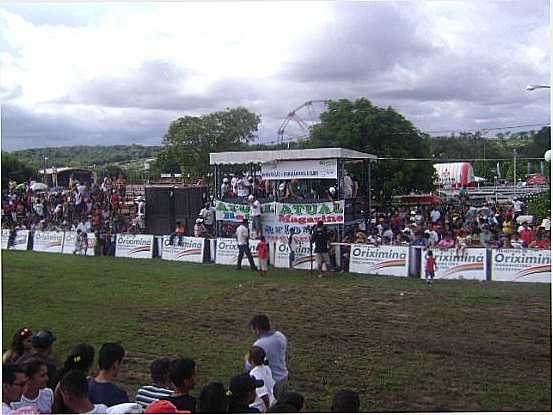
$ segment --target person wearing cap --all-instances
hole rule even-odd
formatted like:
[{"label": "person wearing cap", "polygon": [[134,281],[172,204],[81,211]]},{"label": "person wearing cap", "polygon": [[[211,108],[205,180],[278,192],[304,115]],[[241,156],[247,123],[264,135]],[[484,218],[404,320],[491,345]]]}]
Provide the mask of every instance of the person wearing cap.
[{"label": "person wearing cap", "polygon": [[[257,338],[253,345],[262,348],[265,353],[275,384],[273,388],[273,394],[277,400],[287,391],[288,379],[288,371],[287,367],[288,361],[288,354],[287,349],[288,341],[285,335],[281,332],[276,330],[272,330],[269,318],[265,315],[255,315],[250,322],[250,326]],[[251,370],[252,366],[249,362],[249,357],[247,356],[245,366],[246,370]]]},{"label": "person wearing cap", "polygon": [[17,402],[20,400],[28,379],[27,376],[21,366],[13,364],[3,364],[2,371],[2,415],[8,415],[12,411],[11,404],[13,402]]},{"label": "person wearing cap", "polygon": [[172,403],[166,400],[157,400],[149,405],[144,412],[146,414],[189,414],[193,412],[186,410],[178,410],[176,406]]},{"label": "person wearing cap", "polygon": [[206,229],[204,225],[204,219],[202,218],[197,218],[195,222],[194,229],[194,237],[198,237],[198,238],[207,236],[206,235]]},{"label": "person wearing cap", "polygon": [[254,378],[246,373],[234,377],[230,380],[229,389],[229,406],[228,413],[260,413],[259,409],[249,406],[255,401],[256,395],[256,389],[263,386],[263,381]]},{"label": "person wearing cap", "polygon": [[49,379],[47,387],[54,388],[53,379],[57,371],[56,367],[57,365],[56,361],[52,358],[53,348],[53,344],[56,338],[50,330],[41,330],[32,335],[32,345],[33,349],[31,356],[42,358],[46,361],[47,371]]},{"label": "person wearing cap", "polygon": [[152,385],[145,385],[138,389],[135,400],[139,404],[145,409],[149,405],[159,399],[173,395],[174,391],[170,389],[171,385],[169,378],[169,369],[171,361],[169,358],[161,358],[153,361],[150,366],[150,372],[152,381]]},{"label": "person wearing cap", "polygon": [[237,270],[241,270],[242,264],[242,259],[245,253],[246,254],[252,271],[257,271],[257,268],[255,264],[250,250],[249,243],[249,234],[248,223],[247,219],[243,219],[243,221],[236,230],[236,237],[239,251],[237,261]]},{"label": "person wearing cap", "polygon": [[248,201],[252,218],[253,223],[253,228],[255,231],[257,236],[261,235],[262,231],[261,216],[261,204],[251,193],[248,197]]},{"label": "person wearing cap", "polygon": [[13,363],[23,356],[32,352],[32,331],[28,328],[24,327],[17,330],[12,339],[11,346],[3,355],[2,359],[4,364],[9,363]]}]

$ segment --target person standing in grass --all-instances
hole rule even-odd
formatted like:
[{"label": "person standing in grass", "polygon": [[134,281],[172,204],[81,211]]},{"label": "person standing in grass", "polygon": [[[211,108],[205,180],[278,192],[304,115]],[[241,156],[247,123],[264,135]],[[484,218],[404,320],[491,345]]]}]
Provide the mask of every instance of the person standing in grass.
[{"label": "person standing in grass", "polygon": [[265,275],[267,273],[268,267],[269,248],[264,236],[261,236],[256,248],[258,254],[259,264],[259,272],[261,276]]},{"label": "person standing in grass", "polygon": [[319,277],[323,277],[323,264],[326,264],[327,271],[332,269],[329,253],[330,247],[330,235],[327,229],[324,225],[323,221],[318,221],[318,222],[311,236],[311,244],[315,244],[314,250],[317,267],[319,273]]},{"label": "person standing in grass", "polygon": [[173,395],[174,392],[170,388],[171,383],[169,379],[169,368],[171,362],[169,358],[161,358],[153,361],[150,366],[150,372],[152,381],[152,385],[147,385],[139,388],[136,397],[136,402],[141,405],[143,409],[147,409],[148,405],[157,400],[163,398]]},{"label": "person standing in grass", "polygon": [[431,284],[434,278],[436,269],[437,269],[437,264],[435,258],[433,257],[433,253],[430,249],[426,254],[425,271],[425,277],[427,284]]},{"label": "person standing in grass", "polygon": [[237,269],[241,270],[241,264],[244,253],[247,257],[252,271],[257,271],[257,268],[255,264],[250,250],[249,243],[249,236],[248,221],[244,218],[242,223],[241,223],[236,230],[236,237],[239,251],[237,261]]},{"label": "person standing in grass", "polygon": [[95,378],[90,378],[88,382],[88,393],[90,400],[93,404],[103,404],[110,406],[130,402],[127,393],[113,382],[119,375],[125,354],[124,348],[120,345],[115,343],[106,343],[101,346],[99,353],[99,366],[100,370],[98,374]]},{"label": "person standing in grass", "polygon": [[196,398],[190,395],[189,392],[195,387],[197,380],[197,369],[194,360],[187,358],[179,358],[172,361],[169,368],[169,377],[174,385],[175,386],[175,390],[172,396],[161,398],[160,399],[169,401],[175,405],[178,410],[186,410],[195,413],[196,411]]}]

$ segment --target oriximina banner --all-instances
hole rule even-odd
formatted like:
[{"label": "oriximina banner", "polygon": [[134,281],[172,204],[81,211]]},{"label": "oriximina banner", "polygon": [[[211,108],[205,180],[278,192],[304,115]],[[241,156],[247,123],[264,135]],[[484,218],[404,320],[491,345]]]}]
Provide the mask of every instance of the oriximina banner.
[{"label": "oriximina banner", "polygon": [[492,280],[497,281],[524,282],[532,282],[551,283],[551,250],[517,249],[506,249],[496,250],[495,248],[492,252]]}]

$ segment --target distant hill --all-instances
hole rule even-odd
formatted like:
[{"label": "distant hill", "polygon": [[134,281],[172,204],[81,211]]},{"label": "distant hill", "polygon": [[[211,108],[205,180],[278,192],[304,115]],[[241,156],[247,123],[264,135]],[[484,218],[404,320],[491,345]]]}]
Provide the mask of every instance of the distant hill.
[{"label": "distant hill", "polygon": [[161,149],[161,146],[145,146],[134,144],[130,145],[100,146],[74,146],[42,148],[21,150],[9,152],[19,160],[41,170],[44,163],[44,157],[47,157],[46,166],[50,168],[53,164],[58,167],[86,167],[95,165],[98,167],[110,164],[125,164],[132,161],[154,158]]}]

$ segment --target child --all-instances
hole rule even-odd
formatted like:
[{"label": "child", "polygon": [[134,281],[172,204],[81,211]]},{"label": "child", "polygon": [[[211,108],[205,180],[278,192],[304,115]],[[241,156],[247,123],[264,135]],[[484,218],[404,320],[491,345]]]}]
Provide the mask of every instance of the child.
[{"label": "child", "polygon": [[456,238],[456,255],[459,256],[464,256],[467,244],[466,238],[465,236],[465,232],[462,228],[461,231],[460,229],[458,235]]},{"label": "child", "polygon": [[275,383],[273,379],[271,370],[268,366],[264,364],[265,358],[265,351],[260,347],[254,346],[250,348],[248,360],[253,367],[249,374],[256,379],[264,382],[263,386],[256,388],[256,400],[249,406],[257,409],[261,412],[266,412],[275,402],[275,398],[273,392],[274,385]]},{"label": "child", "polygon": [[269,251],[268,245],[265,241],[265,237],[261,236],[256,248],[258,254],[259,264],[259,269],[260,275],[264,275],[267,271],[268,267],[268,249]]},{"label": "child", "polygon": [[434,279],[435,274],[435,270],[437,269],[436,259],[433,257],[433,253],[430,249],[427,253],[426,259],[425,270],[425,277],[427,284],[431,284],[433,279]]}]

